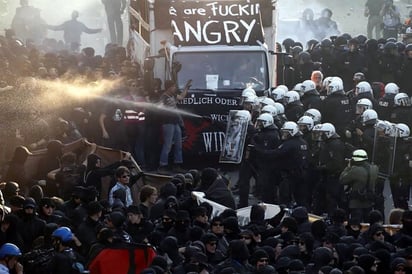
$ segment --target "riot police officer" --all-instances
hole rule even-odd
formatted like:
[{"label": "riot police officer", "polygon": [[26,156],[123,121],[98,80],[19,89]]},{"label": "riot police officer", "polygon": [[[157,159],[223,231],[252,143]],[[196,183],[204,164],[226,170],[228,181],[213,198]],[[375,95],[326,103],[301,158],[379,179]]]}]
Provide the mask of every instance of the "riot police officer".
[{"label": "riot police officer", "polygon": [[275,190],[278,185],[279,172],[272,164],[269,160],[272,153],[280,144],[279,130],[274,124],[273,117],[268,113],[263,113],[257,118],[256,127],[258,131],[252,138],[251,143],[255,152],[256,162],[258,169],[258,174],[257,185],[261,191],[263,202],[270,203],[278,203]]},{"label": "riot police officer", "polygon": [[303,138],[298,126],[295,122],[287,121],[280,130],[283,143],[276,149],[275,149],[271,157],[273,161],[273,165],[279,168],[282,178],[279,188],[279,204],[292,205],[292,198],[299,205],[305,204],[305,189],[307,189],[307,185],[305,180],[308,163],[308,145]]},{"label": "riot police officer", "polygon": [[394,107],[391,114],[390,119],[391,122],[398,123],[404,123],[408,125],[408,127],[412,127],[412,111],[411,102],[409,96],[405,93],[399,93],[395,95],[394,100]]},{"label": "riot police officer", "polygon": [[385,85],[384,92],[384,96],[379,99],[378,102],[377,110],[379,117],[383,120],[390,120],[390,115],[392,111],[394,104],[394,99],[395,95],[399,93],[399,87],[394,83],[389,83]]},{"label": "riot police officer", "polygon": [[394,207],[399,208],[408,209],[408,205],[410,184],[410,173],[409,160],[411,156],[411,143],[408,139],[410,132],[410,128],[406,124],[400,123],[395,125],[395,129],[392,146],[392,157],[390,183],[391,189],[394,205]]},{"label": "riot police officer", "polygon": [[322,121],[327,122],[333,124],[336,129],[336,131],[340,136],[344,136],[345,130],[350,121],[351,117],[350,115],[351,113],[350,103],[348,98],[344,92],[342,81],[335,79],[328,85],[329,92],[328,96],[323,100],[321,105]]},{"label": "riot police officer", "polygon": [[319,109],[320,107],[321,101],[320,96],[316,88],[316,84],[311,80],[306,80],[302,82],[301,88],[300,90],[302,94],[301,99],[302,102],[305,110],[312,108]]},{"label": "riot police officer", "polygon": [[342,205],[341,198],[342,190],[339,181],[339,177],[345,165],[345,145],[336,132],[334,125],[330,123],[324,123],[317,125],[313,128],[314,138],[320,142],[318,168],[321,174],[321,179],[316,187],[317,191],[316,209],[319,210],[323,209],[325,211],[317,213],[325,213],[332,214],[337,207]]},{"label": "riot police officer", "polygon": [[304,108],[302,103],[300,100],[300,95],[295,91],[287,91],[285,95],[285,114],[288,120],[288,121],[292,121],[296,122],[303,114],[304,112]]}]

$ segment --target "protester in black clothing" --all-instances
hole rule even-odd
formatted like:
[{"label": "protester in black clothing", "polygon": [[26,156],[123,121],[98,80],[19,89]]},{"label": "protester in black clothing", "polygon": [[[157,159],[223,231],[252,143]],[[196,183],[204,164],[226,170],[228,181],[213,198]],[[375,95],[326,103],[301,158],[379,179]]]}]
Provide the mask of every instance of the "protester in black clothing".
[{"label": "protester in black clothing", "polygon": [[315,21],[318,31],[318,40],[321,40],[327,37],[339,35],[340,33],[337,26],[336,22],[331,19],[333,13],[330,9],[326,8],[327,9],[322,10],[321,15],[322,16]]},{"label": "protester in black clothing", "polygon": [[23,207],[23,213],[20,221],[18,227],[19,232],[23,239],[24,243],[23,251],[28,251],[32,248],[32,244],[34,240],[38,237],[42,235],[46,222],[42,220],[36,215],[35,210],[37,206],[35,202],[32,198],[26,198]]},{"label": "protester in black clothing", "polygon": [[126,0],[102,0],[103,5],[104,4],[106,12],[111,41],[112,43],[116,43],[121,46],[123,43],[123,24],[121,16],[124,12],[126,8]]},{"label": "protester in black clothing", "polygon": [[56,273],[69,274],[75,271],[82,272],[84,269],[85,260],[74,250],[70,246],[74,239],[72,232],[69,227],[61,227],[52,232],[53,242],[53,246],[56,252],[51,261],[47,267],[45,273],[58,274]]},{"label": "protester in black clothing", "polygon": [[381,31],[382,17],[380,14],[382,7],[384,3],[384,0],[367,0],[366,4],[365,5],[364,15],[369,18],[368,19],[367,28],[367,34],[368,38],[373,38],[373,31],[374,30],[375,37],[374,38],[377,39],[381,38]]},{"label": "protester in black clothing", "polygon": [[126,232],[131,236],[132,242],[137,243],[147,243],[149,234],[153,231],[154,225],[149,221],[144,218],[142,213],[138,207],[134,205],[130,205],[126,210],[128,219],[126,223]]},{"label": "protester in black clothing", "polygon": [[77,237],[81,241],[82,245],[82,254],[87,255],[89,252],[91,247],[97,240],[97,233],[103,228],[103,224],[100,220],[102,215],[103,207],[99,202],[94,201],[87,204],[87,217],[84,221],[80,223],[76,231]]},{"label": "protester in black clothing", "polygon": [[90,34],[99,33],[103,29],[99,28],[93,29],[86,27],[86,25],[76,19],[80,16],[78,11],[73,11],[71,17],[72,19],[65,22],[60,25],[56,26],[48,26],[49,29],[56,31],[64,31],[64,40],[66,44],[66,48],[72,51],[77,52],[81,45],[81,34],[84,32]]}]

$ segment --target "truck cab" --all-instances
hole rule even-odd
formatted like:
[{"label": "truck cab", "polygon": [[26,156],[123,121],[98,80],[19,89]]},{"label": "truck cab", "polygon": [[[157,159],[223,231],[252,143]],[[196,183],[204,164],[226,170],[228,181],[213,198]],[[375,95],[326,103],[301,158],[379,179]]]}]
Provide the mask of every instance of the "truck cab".
[{"label": "truck cab", "polygon": [[243,1],[165,1],[157,0],[152,3],[149,14],[150,36],[150,55],[146,56],[145,75],[146,89],[151,89],[150,84],[156,77],[163,81],[171,79],[177,83],[178,88],[182,90],[189,79],[193,81],[187,95],[178,105],[182,112],[185,128],[185,137],[183,145],[184,161],[196,161],[207,162],[212,165],[218,163],[219,155],[224,146],[226,127],[229,111],[242,108],[240,101],[242,91],[246,88],[253,88],[258,96],[268,95],[274,82],[275,59],[274,52],[276,21],[276,1],[265,0]]}]

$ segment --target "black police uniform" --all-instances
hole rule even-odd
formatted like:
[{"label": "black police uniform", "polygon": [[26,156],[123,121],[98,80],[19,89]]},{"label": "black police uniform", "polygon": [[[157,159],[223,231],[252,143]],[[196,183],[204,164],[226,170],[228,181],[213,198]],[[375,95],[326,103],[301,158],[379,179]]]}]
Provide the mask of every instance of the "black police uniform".
[{"label": "black police uniform", "polygon": [[389,120],[394,123],[404,123],[408,125],[410,129],[411,127],[412,129],[412,107],[406,106],[397,106],[395,107],[394,107],[391,113],[390,119]]},{"label": "black police uniform", "polygon": [[321,107],[322,118],[322,122],[327,122],[332,123],[335,127],[337,132],[340,136],[344,136],[345,129],[348,125],[352,116],[350,116],[351,112],[350,103],[348,97],[344,93],[340,92],[335,92],[326,97],[322,102]]},{"label": "black police uniform", "polygon": [[378,114],[378,117],[382,120],[390,120],[390,116],[394,106],[394,100],[395,94],[386,94],[378,100],[378,102],[376,110]]},{"label": "black police uniform", "polygon": [[297,204],[303,204],[305,199],[305,190],[307,187],[305,180],[306,176],[306,172],[308,165],[308,145],[299,132],[298,134],[284,141],[273,153],[271,157],[274,160],[273,165],[280,169],[282,180],[279,189],[279,204],[291,204],[292,200],[291,195]]},{"label": "black police uniform", "polygon": [[391,146],[392,152],[395,152],[394,158],[393,173],[390,177],[390,183],[393,200],[395,208],[400,208],[408,210],[409,191],[410,185],[410,173],[409,160],[411,156],[411,149],[412,141],[401,138],[397,138],[396,143],[396,148],[394,149],[393,141]]},{"label": "black police uniform", "polygon": [[263,202],[277,204],[276,192],[276,188],[279,183],[279,171],[273,165],[269,160],[271,155],[275,149],[279,146],[281,142],[278,128],[272,124],[270,127],[264,128],[253,136],[251,143],[254,147],[256,159],[256,161],[258,168],[258,177],[257,184],[261,190],[262,198]]},{"label": "black police uniform", "polygon": [[343,193],[342,188],[339,182],[339,176],[345,166],[345,145],[337,134],[336,134],[323,142],[320,148],[319,155],[319,169],[321,173],[321,180],[317,187],[317,207],[316,205],[317,210],[322,209],[324,213],[332,214],[338,206],[342,206],[341,194]]},{"label": "black police uniform", "polygon": [[288,120],[288,121],[292,121],[297,122],[300,117],[303,116],[305,110],[304,109],[303,104],[299,101],[295,102],[293,102],[286,105],[285,110],[285,114]]},{"label": "black police uniform", "polygon": [[315,90],[311,90],[304,93],[301,98],[301,101],[303,105],[305,110],[312,108],[319,109],[320,109],[321,103],[321,101],[319,93]]}]

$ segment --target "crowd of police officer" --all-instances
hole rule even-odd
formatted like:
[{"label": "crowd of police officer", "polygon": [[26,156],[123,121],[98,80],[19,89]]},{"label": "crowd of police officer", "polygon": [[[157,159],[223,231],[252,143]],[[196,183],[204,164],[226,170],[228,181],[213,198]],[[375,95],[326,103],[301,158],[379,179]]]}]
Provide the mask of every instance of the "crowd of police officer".
[{"label": "crowd of police officer", "polygon": [[384,181],[389,178],[394,207],[408,208],[411,168],[409,159],[412,152],[409,137],[412,124],[412,110],[410,97],[412,93],[412,66],[412,44],[405,45],[400,42],[368,39],[361,35],[355,38],[346,37],[342,35],[334,40],[309,41],[307,50],[303,51],[302,46],[288,39],[283,42],[284,55],[283,64],[279,65],[282,84],[273,89],[267,96],[258,97],[252,88],[245,89],[242,94],[242,102],[244,110],[248,110],[251,116],[239,178],[239,207],[247,206],[250,180],[254,176],[256,183],[254,194],[264,202],[291,205],[304,205],[316,214],[331,214],[336,207],[347,208],[347,192],[341,181],[341,175],[354,151],[361,148],[365,153],[366,159],[379,167],[379,177],[374,185],[373,207],[384,213],[384,200],[390,198],[383,196]]}]

